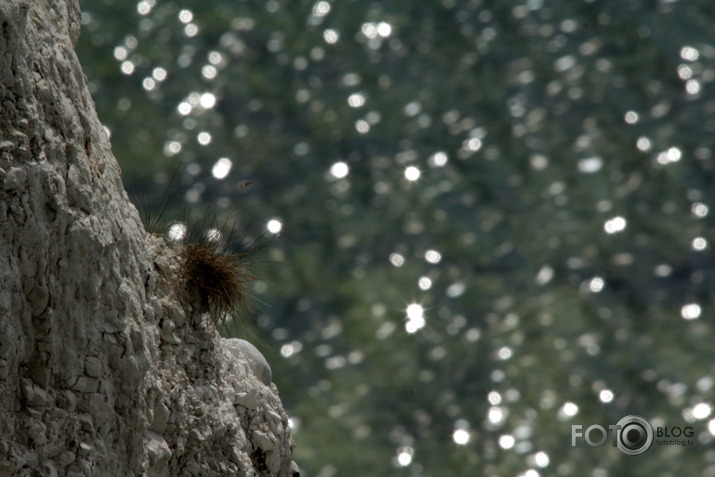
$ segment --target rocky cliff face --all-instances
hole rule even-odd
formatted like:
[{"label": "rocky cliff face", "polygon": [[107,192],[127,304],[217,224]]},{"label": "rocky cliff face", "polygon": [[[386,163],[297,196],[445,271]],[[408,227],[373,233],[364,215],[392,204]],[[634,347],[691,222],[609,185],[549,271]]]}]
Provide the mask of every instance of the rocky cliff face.
[{"label": "rocky cliff face", "polygon": [[128,202],[106,133],[99,122],[73,47],[79,33],[79,8],[76,0],[5,0],[0,3],[0,475],[150,476],[199,475],[291,475],[291,440],[287,417],[262,363],[223,339],[202,319],[201,310],[181,286],[180,254],[161,240],[147,235],[133,206]]}]

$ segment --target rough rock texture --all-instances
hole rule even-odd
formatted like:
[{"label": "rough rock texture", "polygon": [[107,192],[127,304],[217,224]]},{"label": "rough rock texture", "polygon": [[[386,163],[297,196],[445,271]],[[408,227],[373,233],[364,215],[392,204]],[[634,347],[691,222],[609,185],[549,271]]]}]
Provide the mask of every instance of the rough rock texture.
[{"label": "rough rock texture", "polygon": [[73,48],[79,34],[80,16],[77,0],[1,0],[0,5],[0,475],[82,476],[291,475],[291,441],[287,418],[274,385],[265,385],[254,373],[257,368],[250,356],[229,351],[212,328],[202,321],[201,310],[183,286],[178,252],[145,232],[134,207],[128,202],[106,134],[98,120]]},{"label": "rough rock texture", "polygon": [[272,381],[272,371],[269,364],[259,350],[249,342],[245,340],[233,338],[222,338],[221,340],[224,348],[233,354],[236,359],[248,361],[252,372],[262,382],[267,385],[270,385]]}]

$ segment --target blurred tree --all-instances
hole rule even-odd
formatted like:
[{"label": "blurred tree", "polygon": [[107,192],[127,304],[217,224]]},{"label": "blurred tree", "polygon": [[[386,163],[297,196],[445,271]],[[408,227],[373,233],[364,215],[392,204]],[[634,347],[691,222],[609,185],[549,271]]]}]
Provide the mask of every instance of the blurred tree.
[{"label": "blurred tree", "polygon": [[[710,1],[668,2],[519,1],[339,2],[141,1],[135,4],[98,0],[85,5],[80,53],[130,190],[136,190],[156,206],[177,163],[183,163],[170,206],[174,214],[188,206],[236,217],[255,236],[265,223],[282,237],[265,259],[279,264],[263,269],[266,280],[256,290],[265,305],[257,318],[257,334],[262,338],[296,428],[297,455],[306,475],[565,475],[715,476],[715,454],[705,450],[713,443],[711,358],[713,294],[712,254],[713,102],[715,11]],[[611,447],[571,446],[571,425],[612,424],[631,412],[662,426],[694,426],[693,446],[655,446],[638,462]]]}]

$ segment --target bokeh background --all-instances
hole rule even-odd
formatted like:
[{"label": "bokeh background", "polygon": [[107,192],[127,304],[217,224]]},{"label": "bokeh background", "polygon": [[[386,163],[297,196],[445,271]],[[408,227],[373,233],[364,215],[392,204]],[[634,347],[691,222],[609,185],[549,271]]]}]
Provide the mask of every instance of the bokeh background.
[{"label": "bokeh background", "polygon": [[[210,212],[249,239],[279,237],[261,253],[255,292],[261,304],[231,331],[254,341],[268,359],[291,419],[302,476],[715,476],[713,393],[713,189],[715,185],[715,3],[709,0],[403,0],[387,1],[89,0],[82,2],[83,33],[77,48],[100,114],[137,207],[175,222]],[[643,415],[656,426],[692,426],[692,446],[653,446],[645,455],[631,458],[610,445],[592,449],[583,440],[571,447],[571,425],[613,424],[627,414]]]}]

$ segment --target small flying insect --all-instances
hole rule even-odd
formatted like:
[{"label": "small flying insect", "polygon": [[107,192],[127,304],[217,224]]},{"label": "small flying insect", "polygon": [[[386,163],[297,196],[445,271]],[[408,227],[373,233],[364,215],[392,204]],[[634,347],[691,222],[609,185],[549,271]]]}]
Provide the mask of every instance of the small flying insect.
[{"label": "small flying insect", "polygon": [[247,193],[250,188],[252,184],[252,181],[247,180],[240,182],[239,187],[240,189],[244,194]]}]

